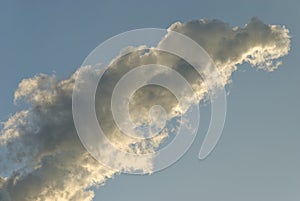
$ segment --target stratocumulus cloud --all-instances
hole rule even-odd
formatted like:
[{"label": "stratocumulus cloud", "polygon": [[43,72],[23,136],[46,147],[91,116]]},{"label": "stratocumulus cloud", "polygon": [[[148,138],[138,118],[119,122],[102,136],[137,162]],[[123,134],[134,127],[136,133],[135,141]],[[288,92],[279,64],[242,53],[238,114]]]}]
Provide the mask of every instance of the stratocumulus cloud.
[{"label": "stratocumulus cloud", "polygon": [[[29,103],[29,108],[19,112],[9,118],[4,124],[0,137],[0,191],[0,201],[7,201],[65,201],[92,201],[94,194],[90,187],[104,183],[106,179],[111,178],[123,168],[112,170],[102,165],[91,156],[82,145],[77,135],[72,116],[72,95],[75,79],[79,72],[83,72],[92,77],[98,75],[94,69],[87,67],[82,67],[67,79],[59,80],[53,75],[39,75],[22,81],[15,93],[15,101]],[[254,17],[250,22],[243,27],[232,27],[220,20],[196,20],[183,23],[177,22],[170,26],[169,29],[186,35],[201,45],[213,59],[221,75],[221,82],[223,86],[231,82],[231,74],[237,70],[238,65],[247,62],[254,67],[268,71],[274,71],[281,63],[277,60],[282,56],[287,55],[290,48],[290,39],[289,32],[285,27],[265,24]],[[107,132],[109,138],[124,150],[131,151],[137,154],[152,152],[161,144],[168,135],[168,131],[146,143],[142,140],[135,140],[121,135],[113,121],[112,116],[109,112],[110,93],[115,82],[132,67],[152,63],[157,63],[172,67],[182,74],[192,85],[198,96],[199,101],[206,97],[207,89],[200,78],[193,72],[187,63],[173,55],[151,50],[146,53],[141,53],[137,47],[132,53],[111,63],[112,70],[108,70],[101,81],[104,88],[98,88],[96,100],[96,105],[99,121]],[[139,91],[135,94],[131,103],[131,115],[133,120],[139,124],[143,124],[147,119],[147,112],[155,100],[149,98],[157,93],[160,97],[159,104],[168,109],[167,118],[176,118],[176,102],[171,94],[159,88],[150,86]],[[152,161],[144,161],[143,164],[136,164],[137,169],[142,168],[145,173],[151,172]],[[130,158],[120,158],[116,156],[115,163],[119,160],[127,160],[131,165],[136,162]],[[112,154],[103,147],[101,154]],[[160,44],[167,40],[167,35]]]}]

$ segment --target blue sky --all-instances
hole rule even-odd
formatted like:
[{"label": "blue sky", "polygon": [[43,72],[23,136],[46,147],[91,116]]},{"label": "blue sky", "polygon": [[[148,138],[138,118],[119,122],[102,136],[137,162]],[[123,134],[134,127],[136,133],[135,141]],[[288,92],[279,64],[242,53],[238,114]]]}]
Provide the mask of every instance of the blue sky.
[{"label": "blue sky", "polygon": [[266,23],[284,25],[291,31],[292,45],[290,54],[282,59],[283,65],[273,73],[260,72],[245,64],[233,76],[233,84],[228,87],[228,110],[225,128],[220,142],[210,157],[203,161],[197,159],[198,152],[205,133],[205,122],[209,120],[209,109],[203,106],[201,116],[204,126],[200,129],[199,134],[190,151],[178,162],[170,168],[150,176],[141,176],[121,175],[107,181],[106,185],[98,188],[95,200],[142,200],[149,201],[158,200],[221,201],[251,201],[255,200],[272,201],[297,201],[300,197],[300,155],[299,116],[300,112],[299,101],[300,96],[298,86],[300,86],[299,54],[300,49],[299,2],[295,1],[186,1],[107,1],[29,1],[1,1],[0,12],[1,32],[0,45],[1,63],[0,86],[0,120],[4,122],[9,115],[20,109],[13,104],[13,93],[21,79],[40,73],[55,73],[60,77],[66,77],[78,68],[84,59],[98,44],[119,33],[133,29],[150,27],[165,28],[176,21],[184,21],[203,18],[216,18],[234,25],[242,26],[255,16]]}]

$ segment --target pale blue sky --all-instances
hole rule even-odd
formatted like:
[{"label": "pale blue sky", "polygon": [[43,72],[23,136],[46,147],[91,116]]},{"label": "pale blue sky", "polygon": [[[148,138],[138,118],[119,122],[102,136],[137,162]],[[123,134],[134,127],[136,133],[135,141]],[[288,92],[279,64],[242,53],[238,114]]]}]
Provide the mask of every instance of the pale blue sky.
[{"label": "pale blue sky", "polygon": [[[150,27],[165,28],[174,22],[203,18],[217,18],[234,25],[245,25],[254,15],[266,23],[284,25],[292,32],[292,49],[289,55],[283,58],[283,66],[273,73],[259,72],[244,65],[233,76],[233,83],[229,88],[227,119],[223,135],[220,142],[210,157],[200,162],[197,157],[206,127],[202,127],[196,140],[191,149],[178,163],[163,171],[150,176],[140,176],[122,175],[108,181],[106,186],[98,188],[95,200],[117,201],[121,200],[140,201],[166,200],[211,201],[300,201],[300,152],[299,117],[300,111],[299,102],[300,70],[299,66],[300,40],[300,3],[296,1],[258,1],[232,1],[169,0],[135,1],[112,1],[44,0],[8,1],[0,0],[0,45],[1,64],[0,85],[0,120],[4,121],[11,114],[20,109],[13,105],[13,93],[20,80],[38,73],[55,73],[60,77],[66,77],[78,68],[88,53],[105,40],[115,35],[132,29]],[[202,108],[201,116],[203,125],[207,125],[209,108]]]}]

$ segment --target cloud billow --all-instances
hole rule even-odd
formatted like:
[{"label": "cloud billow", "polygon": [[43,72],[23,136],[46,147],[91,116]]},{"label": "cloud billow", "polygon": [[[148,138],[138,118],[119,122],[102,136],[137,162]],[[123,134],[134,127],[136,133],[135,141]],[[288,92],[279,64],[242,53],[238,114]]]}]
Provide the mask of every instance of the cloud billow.
[{"label": "cloud billow", "polygon": [[[85,71],[91,76],[98,76],[94,69],[83,67],[66,79],[59,80],[53,75],[46,75],[42,74],[23,80],[15,92],[15,101],[29,104],[28,109],[18,112],[9,118],[3,125],[0,136],[0,201],[27,201],[31,200],[42,201],[93,201],[94,193],[90,187],[102,184],[108,179],[119,173],[121,170],[113,170],[101,164],[88,153],[81,143],[75,128],[72,115],[72,96],[75,80],[78,73]],[[288,54],[290,47],[290,38],[288,29],[282,26],[265,24],[254,17],[250,22],[243,27],[232,27],[220,20],[195,20],[184,23],[177,22],[170,26],[169,30],[181,33],[191,38],[204,48],[212,58],[221,75],[221,82],[223,86],[231,82],[231,74],[237,70],[239,64],[247,62],[254,67],[268,71],[274,71],[281,63],[278,59]],[[186,63],[177,57],[152,50],[144,54],[140,54],[138,49],[131,54],[112,63],[112,70],[105,74],[106,78],[102,84],[108,88],[99,89],[103,98],[96,99],[98,116],[109,135],[122,149],[132,151],[136,153],[152,152],[156,150],[168,135],[168,131],[146,143],[142,140],[135,140],[121,136],[112,123],[112,116],[108,115],[108,105],[101,104],[105,99],[106,90],[110,91],[111,80],[116,80],[133,65],[137,66],[152,63],[161,63],[171,66],[183,75],[190,81],[200,100],[206,97],[207,91],[199,76],[195,75]],[[168,119],[177,116],[171,111],[177,104],[168,93],[154,87],[149,87],[139,91],[133,98],[132,117],[135,121],[146,121],[145,115],[151,105],[153,100],[145,97],[157,94],[161,95],[160,104],[169,108]],[[144,172],[151,172],[151,161],[145,161],[147,168]],[[116,158],[115,163],[126,158]],[[104,149],[102,154],[111,154]],[[128,159],[133,164],[134,160]]]}]

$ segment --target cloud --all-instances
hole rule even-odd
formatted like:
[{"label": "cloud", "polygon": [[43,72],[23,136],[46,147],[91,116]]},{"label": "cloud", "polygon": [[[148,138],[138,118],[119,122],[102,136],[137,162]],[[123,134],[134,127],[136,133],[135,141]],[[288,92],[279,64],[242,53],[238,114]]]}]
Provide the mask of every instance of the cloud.
[{"label": "cloud", "polygon": [[244,62],[248,62],[254,67],[269,71],[275,70],[281,63],[277,59],[287,54],[290,49],[290,40],[289,31],[283,26],[265,24],[257,18],[252,18],[250,22],[243,27],[232,27],[222,21],[216,20],[195,20],[184,23],[177,22],[170,26],[170,30],[176,31],[186,35],[196,41],[207,51],[214,61],[217,66],[224,76],[225,82],[230,78],[232,72],[236,70],[238,64],[242,64]]},{"label": "cloud", "polygon": [[83,191],[87,188],[95,184],[104,182],[106,178],[111,177],[115,172],[102,166],[85,151],[78,138],[72,121],[71,102],[72,89],[74,81],[74,76],[67,80],[59,81],[53,76],[39,75],[33,78],[24,80],[20,83],[18,90],[14,93],[17,101],[21,97],[33,106],[27,110],[22,111],[14,115],[4,124],[4,128],[1,134],[1,141],[0,164],[1,174],[8,176],[3,183],[2,189],[10,196],[12,201],[27,200],[91,200],[93,196],[93,191]]},{"label": "cloud", "polygon": [[[15,102],[28,103],[28,108],[13,115],[4,124],[0,136],[0,171],[0,201],[26,201],[30,200],[43,201],[70,201],[92,201],[94,194],[90,187],[102,184],[108,179],[119,173],[121,169],[131,168],[142,169],[145,173],[150,172],[153,165],[151,161],[144,160],[140,165],[132,158],[115,157],[114,163],[128,161],[128,166],[113,170],[100,164],[84,148],[77,135],[72,116],[72,95],[75,78],[83,71],[91,80],[97,78],[97,71],[89,67],[82,67],[67,79],[59,80],[53,75],[46,75],[42,74],[22,81],[15,93]],[[196,20],[183,23],[177,22],[170,26],[169,29],[186,35],[201,45],[212,58],[221,74],[221,84],[224,86],[229,83],[232,73],[237,70],[237,65],[247,62],[254,67],[273,72],[281,63],[277,60],[282,56],[287,55],[290,48],[290,39],[289,32],[285,27],[265,24],[255,17],[250,22],[243,27],[232,27],[220,20]],[[171,67],[177,71],[189,81],[198,95],[198,101],[204,98],[207,93],[207,89],[203,81],[186,61],[180,58],[154,49],[144,52],[137,48],[133,52],[112,62],[110,68],[104,75],[99,84],[96,96],[96,108],[98,118],[109,138],[120,148],[137,154],[150,153],[154,152],[169,135],[171,130],[163,130],[162,135],[147,141],[129,138],[123,135],[114,123],[110,108],[112,90],[120,78],[133,67],[145,64],[157,63]],[[178,116],[177,100],[167,91],[157,86],[150,86],[139,89],[134,95],[130,104],[130,113],[133,120],[138,126],[148,122],[148,111],[156,102],[167,110],[167,119],[172,119]],[[104,144],[100,151],[102,155],[108,157],[112,154]],[[168,34],[160,43],[161,46],[168,41]],[[158,75],[154,73],[146,79],[154,79]],[[180,113],[187,110],[181,108]]]}]

